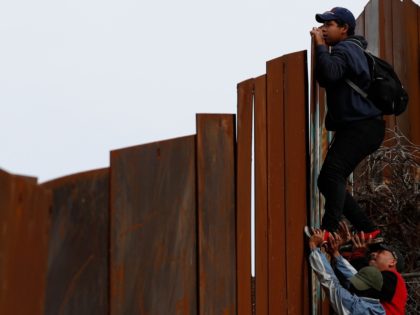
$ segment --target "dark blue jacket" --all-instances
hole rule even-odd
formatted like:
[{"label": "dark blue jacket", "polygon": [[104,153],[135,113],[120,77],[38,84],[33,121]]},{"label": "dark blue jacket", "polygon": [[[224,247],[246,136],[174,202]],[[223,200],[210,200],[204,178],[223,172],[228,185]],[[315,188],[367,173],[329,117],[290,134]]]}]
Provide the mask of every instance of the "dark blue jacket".
[{"label": "dark blue jacket", "polygon": [[[327,99],[327,114],[325,123],[327,130],[337,130],[347,125],[352,122],[381,116],[381,111],[355,91],[344,81],[347,77],[364,90],[370,85],[370,75],[367,60],[362,50],[354,43],[348,40],[344,40],[332,47],[330,53],[326,45],[320,45],[316,47],[317,58],[316,69],[316,78],[319,84],[326,89]],[[361,36],[352,36],[361,41],[366,49],[367,45],[366,40]]]}]

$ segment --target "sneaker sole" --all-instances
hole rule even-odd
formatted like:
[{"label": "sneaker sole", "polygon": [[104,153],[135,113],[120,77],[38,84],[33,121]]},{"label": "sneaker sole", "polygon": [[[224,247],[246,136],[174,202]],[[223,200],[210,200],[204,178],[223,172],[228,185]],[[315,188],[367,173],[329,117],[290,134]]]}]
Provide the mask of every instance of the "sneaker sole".
[{"label": "sneaker sole", "polygon": [[377,244],[382,243],[384,242],[384,238],[380,237],[378,237],[376,238],[371,240],[370,244]]},{"label": "sneaker sole", "polygon": [[304,229],[304,233],[309,239],[312,235],[312,234],[309,227],[307,226],[305,226]]}]

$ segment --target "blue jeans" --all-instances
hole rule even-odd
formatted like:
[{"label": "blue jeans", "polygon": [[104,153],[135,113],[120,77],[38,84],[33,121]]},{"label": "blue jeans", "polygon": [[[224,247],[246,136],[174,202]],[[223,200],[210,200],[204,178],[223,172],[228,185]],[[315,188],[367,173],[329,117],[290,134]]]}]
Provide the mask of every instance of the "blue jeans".
[{"label": "blue jeans", "polygon": [[347,179],[361,161],[370,154],[376,151],[380,146],[384,138],[385,128],[385,122],[381,119],[371,119],[350,123],[336,132],[325,159],[318,178],[318,187],[325,199],[325,213],[322,219],[321,228],[333,232],[337,231],[342,214],[348,219],[355,229],[359,231],[372,232],[376,227],[346,189]]}]

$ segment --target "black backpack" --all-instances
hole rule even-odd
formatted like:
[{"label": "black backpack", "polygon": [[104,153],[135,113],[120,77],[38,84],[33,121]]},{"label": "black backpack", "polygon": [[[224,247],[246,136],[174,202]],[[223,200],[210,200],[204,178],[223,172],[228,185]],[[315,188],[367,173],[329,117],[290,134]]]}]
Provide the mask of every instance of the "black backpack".
[{"label": "black backpack", "polygon": [[392,66],[384,60],[363,49],[362,43],[356,39],[347,40],[355,44],[362,49],[367,59],[370,71],[371,81],[368,89],[365,91],[358,87],[355,83],[348,79],[346,81],[354,90],[373,103],[384,115],[399,115],[405,111],[407,107],[409,98]]}]

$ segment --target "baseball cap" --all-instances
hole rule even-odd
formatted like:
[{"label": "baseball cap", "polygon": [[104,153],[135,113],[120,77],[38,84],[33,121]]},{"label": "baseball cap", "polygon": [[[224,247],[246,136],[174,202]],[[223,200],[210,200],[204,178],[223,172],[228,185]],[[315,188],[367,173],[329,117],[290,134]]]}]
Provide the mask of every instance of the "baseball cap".
[{"label": "baseball cap", "polygon": [[359,272],[349,279],[351,283],[356,289],[360,291],[364,291],[372,288],[378,291],[382,290],[383,282],[383,278],[381,273],[378,268],[372,266],[368,266],[359,270]]},{"label": "baseball cap", "polygon": [[336,7],[328,11],[327,11],[321,14],[316,14],[315,18],[317,22],[323,23],[327,21],[335,20],[339,20],[348,25],[350,29],[354,29],[356,25],[356,21],[354,16],[351,11],[345,8],[341,7]]},{"label": "baseball cap", "polygon": [[397,271],[401,273],[404,269],[404,258],[400,251],[395,247],[388,244],[382,243],[378,244],[371,250],[379,251],[384,250],[390,252],[396,261],[397,261],[396,266]]}]

